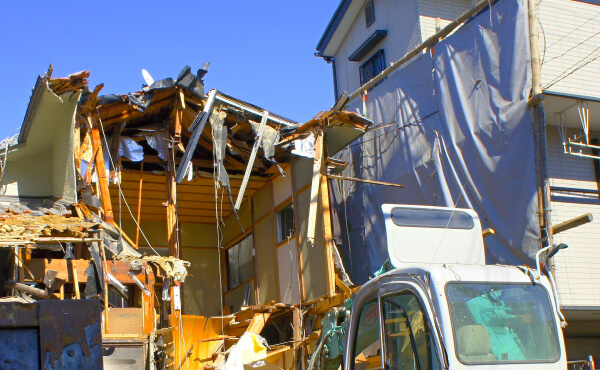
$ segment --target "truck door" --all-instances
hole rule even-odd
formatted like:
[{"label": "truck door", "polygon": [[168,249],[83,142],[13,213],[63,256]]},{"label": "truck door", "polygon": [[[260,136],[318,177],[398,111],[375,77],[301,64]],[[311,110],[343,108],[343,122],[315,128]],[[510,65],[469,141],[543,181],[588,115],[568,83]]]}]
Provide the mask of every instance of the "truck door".
[{"label": "truck door", "polygon": [[344,369],[349,370],[370,370],[381,369],[436,370],[441,369],[439,357],[439,340],[432,334],[433,328],[430,321],[430,316],[424,308],[423,301],[419,297],[420,291],[411,285],[394,283],[393,285],[385,285],[377,292],[358,297],[353,308],[346,359]]},{"label": "truck door", "polygon": [[383,361],[386,369],[403,369],[436,370],[441,369],[436,342],[433,335],[434,331],[427,312],[424,308],[417,291],[408,287],[380,295],[381,319],[383,350]]}]

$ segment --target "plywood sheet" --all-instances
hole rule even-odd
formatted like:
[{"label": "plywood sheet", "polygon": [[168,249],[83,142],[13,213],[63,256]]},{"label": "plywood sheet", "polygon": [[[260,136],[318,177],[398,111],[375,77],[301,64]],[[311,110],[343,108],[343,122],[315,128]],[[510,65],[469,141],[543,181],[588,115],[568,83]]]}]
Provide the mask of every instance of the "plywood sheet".
[{"label": "plywood sheet", "polygon": [[109,310],[108,333],[113,334],[143,334],[143,309],[141,308],[127,307],[129,308],[113,308]]},{"label": "plywood sheet", "polygon": [[196,224],[182,223],[180,225],[182,246],[187,247],[217,247],[217,229],[216,225],[202,224]]},{"label": "plywood sheet", "polygon": [[208,340],[215,339],[222,335],[226,326],[230,323],[231,319],[216,317],[208,317],[184,315],[178,317],[171,315],[170,320],[171,326],[175,328],[173,332],[173,338],[175,345],[175,359],[174,357],[175,368],[188,369],[203,369],[204,367],[212,364],[212,354],[216,352],[223,343],[223,340]]}]

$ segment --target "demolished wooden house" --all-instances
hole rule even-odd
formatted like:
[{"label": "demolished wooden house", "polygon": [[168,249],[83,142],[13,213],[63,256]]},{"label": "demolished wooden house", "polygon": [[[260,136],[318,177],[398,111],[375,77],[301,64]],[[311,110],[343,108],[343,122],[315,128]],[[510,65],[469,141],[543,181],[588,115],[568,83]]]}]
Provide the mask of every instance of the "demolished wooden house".
[{"label": "demolished wooden house", "polygon": [[[323,112],[302,125],[215,90],[204,92],[203,70],[195,75],[186,66],[176,79],[159,80],[135,93],[100,96],[102,85],[88,90],[86,71],[63,78],[51,78],[51,70],[37,81],[20,135],[0,145],[2,162],[0,243],[4,261],[13,261],[5,271],[5,295],[19,296],[25,301],[44,299],[100,299],[102,303],[102,341],[105,348],[104,366],[108,368],[134,360],[142,367],[176,368],[210,368],[223,366],[234,354],[249,361],[263,360],[279,368],[291,368],[305,362],[317,339],[321,316],[328,308],[340,304],[352,294],[332,237],[328,178],[346,165],[329,157],[363,134],[371,122],[350,112]],[[239,352],[248,340],[265,350],[250,355]],[[50,287],[43,283],[49,273],[59,280]]]}]

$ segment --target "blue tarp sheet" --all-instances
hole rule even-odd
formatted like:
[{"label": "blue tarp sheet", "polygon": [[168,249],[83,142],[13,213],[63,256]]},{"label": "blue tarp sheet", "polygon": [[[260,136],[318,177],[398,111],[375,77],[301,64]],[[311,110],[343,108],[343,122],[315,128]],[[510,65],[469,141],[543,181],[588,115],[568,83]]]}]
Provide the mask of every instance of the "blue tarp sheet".
[{"label": "blue tarp sheet", "polygon": [[497,233],[485,239],[487,263],[530,264],[539,244],[539,226],[531,113],[527,103],[530,86],[530,60],[526,3],[520,0],[500,0],[472,19],[429,51],[397,70],[369,92],[365,103],[355,100],[348,105],[348,109],[361,112],[382,128],[371,131],[340,153],[338,157],[350,163],[343,175],[407,185],[405,189],[334,180],[332,184],[338,221],[337,239],[342,242],[341,254],[354,283],[364,283],[388,257],[384,224],[381,205],[385,203],[448,206],[474,209],[478,213],[484,228],[492,227]]}]

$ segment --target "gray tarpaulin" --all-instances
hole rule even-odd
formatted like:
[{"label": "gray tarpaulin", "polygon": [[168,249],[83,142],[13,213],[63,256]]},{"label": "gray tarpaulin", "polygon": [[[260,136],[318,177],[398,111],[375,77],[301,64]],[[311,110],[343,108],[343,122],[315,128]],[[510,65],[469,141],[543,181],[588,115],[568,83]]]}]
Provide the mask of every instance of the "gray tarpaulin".
[{"label": "gray tarpaulin", "polygon": [[518,0],[500,0],[471,20],[452,35],[435,45],[432,51],[420,56],[392,74],[369,92],[365,104],[357,99],[349,104],[348,109],[362,112],[376,124],[384,127],[370,131],[338,156],[351,163],[343,175],[407,185],[405,189],[336,180],[332,180],[337,215],[341,226],[337,236],[343,243],[344,260],[355,283],[362,283],[377,270],[388,257],[381,205],[385,203],[450,206],[474,209],[479,215],[484,228],[492,227],[497,233],[485,239],[487,263],[530,264],[538,246],[539,231],[531,115],[526,102],[530,86],[530,63],[527,30],[526,2]]}]

